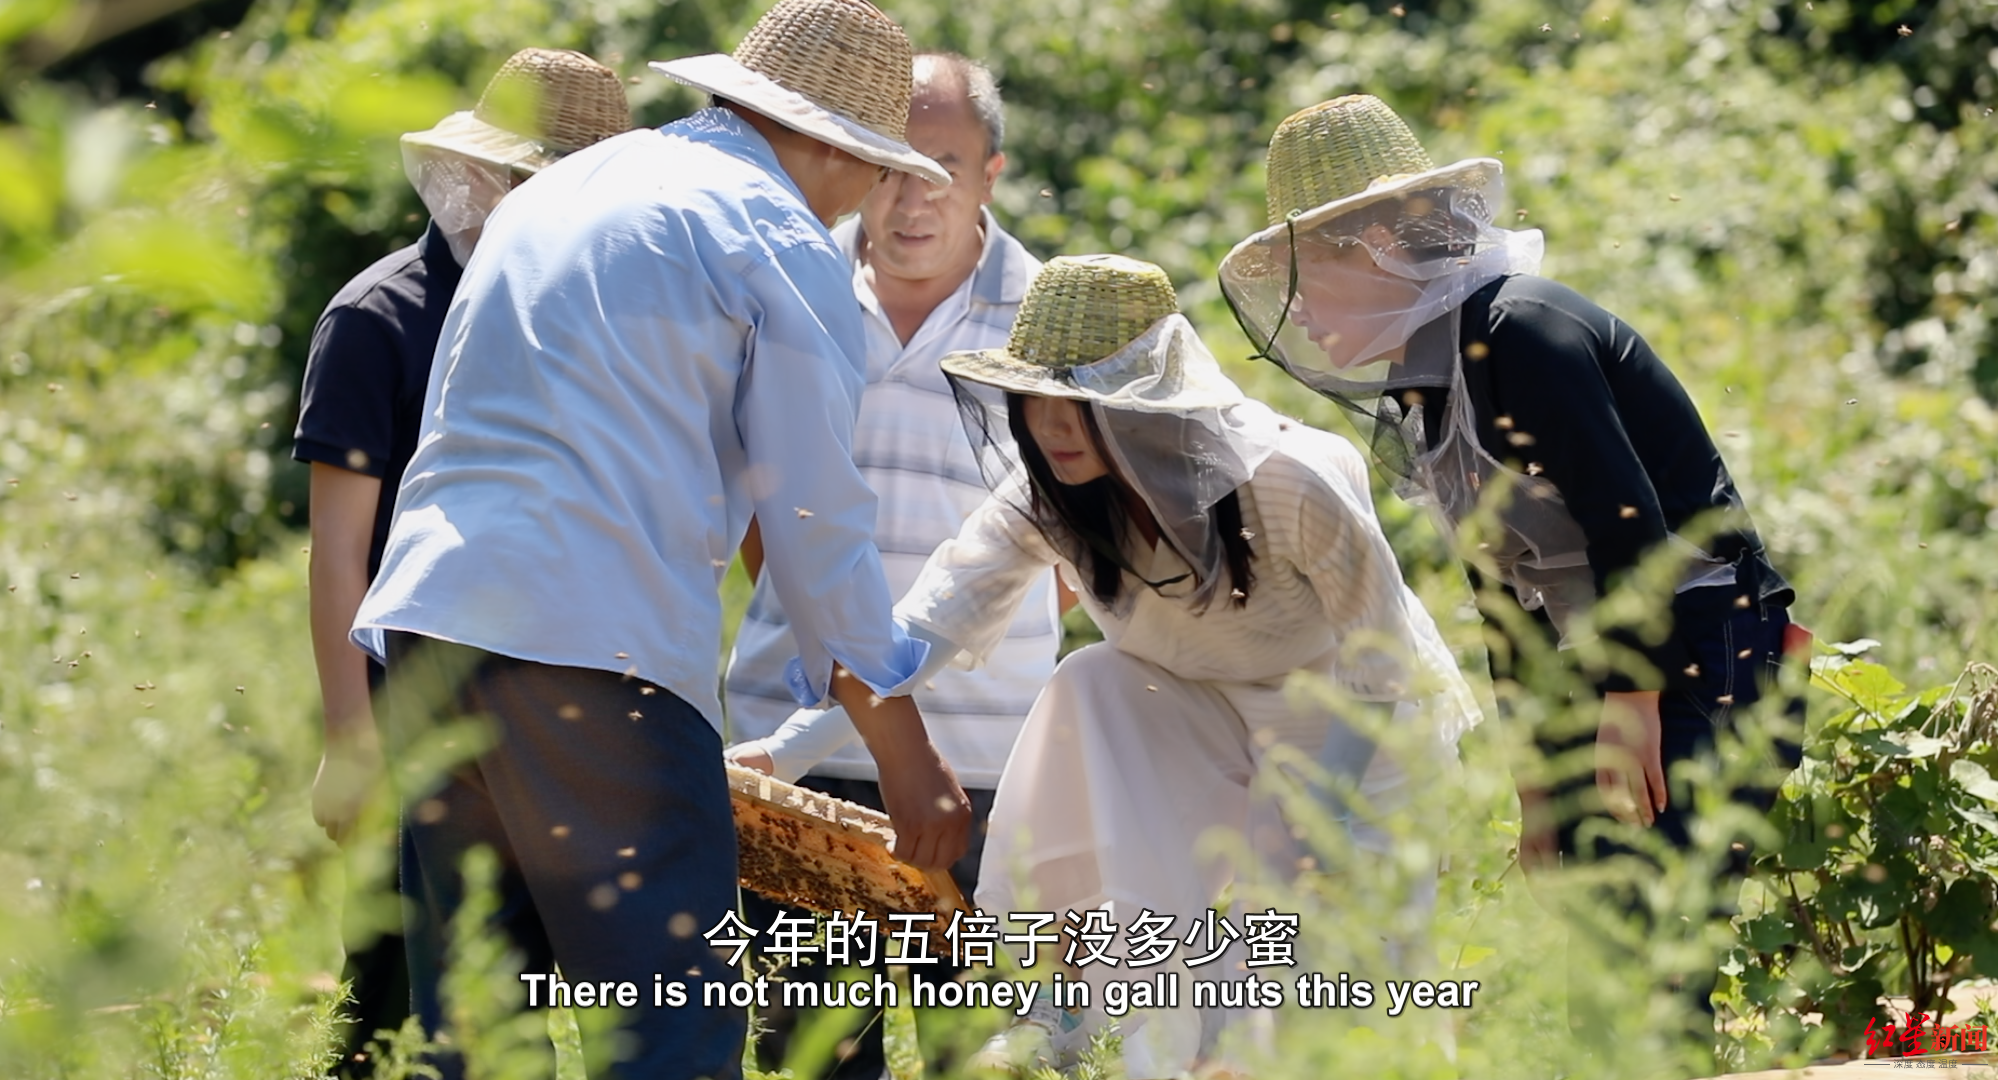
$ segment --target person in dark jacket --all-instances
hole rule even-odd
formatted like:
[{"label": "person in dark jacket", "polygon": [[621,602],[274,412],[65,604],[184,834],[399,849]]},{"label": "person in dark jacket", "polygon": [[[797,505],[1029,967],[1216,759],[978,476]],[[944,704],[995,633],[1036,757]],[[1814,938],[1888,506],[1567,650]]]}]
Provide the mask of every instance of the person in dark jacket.
[{"label": "person in dark jacket", "polygon": [[[1221,285],[1260,354],[1357,415],[1379,466],[1403,496],[1434,508],[1447,536],[1477,530],[1463,545],[1488,625],[1493,678],[1550,686],[1533,665],[1547,660],[1571,678],[1583,730],[1536,729],[1535,742],[1545,758],[1592,761],[1568,779],[1534,769],[1516,770],[1525,823],[1521,855],[1529,867],[1625,850],[1582,823],[1604,812],[1688,849],[1693,796],[1671,778],[1672,766],[1713,752],[1718,731],[1731,730],[1772,683],[1786,651],[1794,591],[1769,560],[1727,467],[1685,389],[1644,340],[1621,320],[1567,287],[1536,276],[1544,244],[1538,230],[1508,231],[1491,225],[1503,195],[1501,163],[1485,158],[1436,167],[1406,124],[1378,98],[1354,94],[1292,115],[1273,134],[1267,174],[1270,226],[1237,246],[1221,265]],[[1646,581],[1657,599],[1650,619],[1617,626],[1597,603],[1623,585]],[[1732,797],[1765,810],[1773,798],[1774,781],[1737,787]],[[1771,766],[1794,767],[1796,743],[1776,732]],[[1641,571],[1669,561],[1668,581]]]}]

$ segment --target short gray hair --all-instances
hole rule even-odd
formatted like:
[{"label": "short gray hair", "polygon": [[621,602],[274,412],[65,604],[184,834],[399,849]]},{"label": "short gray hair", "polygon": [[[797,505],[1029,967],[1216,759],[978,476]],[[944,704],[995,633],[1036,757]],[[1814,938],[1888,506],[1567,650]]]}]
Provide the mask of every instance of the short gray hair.
[{"label": "short gray hair", "polygon": [[945,76],[962,88],[973,113],[987,134],[987,158],[1002,151],[1005,124],[1003,105],[995,76],[984,64],[954,52],[924,52],[916,55],[913,64],[914,82],[918,88],[939,83],[939,76]]}]

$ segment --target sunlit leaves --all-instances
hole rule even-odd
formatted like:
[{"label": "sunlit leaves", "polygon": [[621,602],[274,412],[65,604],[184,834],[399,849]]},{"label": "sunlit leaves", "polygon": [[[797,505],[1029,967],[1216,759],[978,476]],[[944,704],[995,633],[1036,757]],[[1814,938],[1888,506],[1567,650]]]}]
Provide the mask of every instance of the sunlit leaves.
[{"label": "sunlit leaves", "polygon": [[169,306],[202,305],[248,313],[260,311],[269,294],[269,284],[260,271],[229,238],[227,230],[204,226],[204,222],[147,213],[135,213],[102,218],[78,238],[73,272],[82,280],[117,281],[133,287]]},{"label": "sunlit leaves", "polygon": [[4,47],[33,32],[56,24],[75,6],[68,0],[11,0],[6,5],[0,5],[0,47]]},{"label": "sunlit leaves", "polygon": [[28,131],[0,129],[0,226],[15,237],[28,238],[43,236],[53,228],[60,203],[59,173],[49,167],[48,158],[37,152],[36,137]]},{"label": "sunlit leaves", "polygon": [[1874,712],[1884,711],[1890,702],[1904,691],[1905,687],[1882,665],[1864,661],[1816,665],[1814,680],[1851,701],[1861,709]]},{"label": "sunlit leaves", "polygon": [[[1956,682],[1913,694],[1877,664],[1852,658],[1877,642],[1838,645],[1839,656],[1819,659],[1815,681],[1856,706],[1820,724],[1804,767],[1791,777],[1779,812],[1787,843],[1769,864],[1789,903],[1741,925],[1750,966],[1790,975],[1806,970],[1809,956],[1825,977],[1815,980],[1806,995],[1848,1039],[1859,1029],[1880,986],[1913,995],[1915,1009],[1931,1008],[1950,983],[1990,969],[1998,940],[1990,925],[1998,916],[1998,786],[1984,764],[1998,748],[1976,717],[1998,673],[1975,664]],[[1779,916],[1800,932],[1786,937],[1768,921]]]}]

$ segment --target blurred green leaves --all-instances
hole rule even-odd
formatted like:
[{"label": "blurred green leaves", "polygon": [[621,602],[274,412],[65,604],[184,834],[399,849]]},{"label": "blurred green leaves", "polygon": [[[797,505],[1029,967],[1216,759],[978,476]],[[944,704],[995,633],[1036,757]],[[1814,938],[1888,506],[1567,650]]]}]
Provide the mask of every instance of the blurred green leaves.
[{"label": "blurred green leaves", "polygon": [[12,0],[0,8],[0,49],[9,46],[35,31],[54,24],[72,9],[71,0]]}]

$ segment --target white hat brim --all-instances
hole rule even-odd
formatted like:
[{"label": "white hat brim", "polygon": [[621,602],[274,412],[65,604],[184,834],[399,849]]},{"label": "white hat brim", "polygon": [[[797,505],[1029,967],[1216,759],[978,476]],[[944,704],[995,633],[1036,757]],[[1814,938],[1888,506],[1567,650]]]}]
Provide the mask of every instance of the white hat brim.
[{"label": "white hat brim", "polygon": [[403,135],[400,141],[403,146],[438,149],[502,168],[517,169],[530,173],[537,172],[562,157],[562,153],[537,140],[505,129],[481,120],[472,111],[462,111],[448,116],[430,129]]},{"label": "white hat brim", "polygon": [[939,164],[910,147],[867,128],[746,67],[727,54],[705,54],[668,61],[652,61],[650,68],[673,80],[739,104],[803,134],[836,147],[866,161],[916,175],[940,187],[950,184],[950,176]]},{"label": "white hat brim", "polygon": [[1108,355],[1086,363],[1057,367],[1023,358],[1013,353],[1010,342],[1004,347],[950,352],[941,359],[940,366],[950,376],[1005,391],[1094,402],[1122,410],[1161,413],[1184,413],[1189,410],[1233,407],[1245,399],[1239,387],[1227,379],[1185,315],[1176,311],[1162,317],[1143,333]]},{"label": "white hat brim", "polygon": [[1090,396],[1063,375],[1068,371],[1018,359],[1006,348],[951,352],[939,361],[940,368],[950,375],[999,390],[1041,397],[1057,397],[1086,401]]},{"label": "white hat brim", "polygon": [[1422,172],[1376,181],[1363,191],[1301,212],[1287,222],[1279,222],[1256,233],[1236,245],[1222,261],[1219,268],[1223,274],[1244,277],[1259,276],[1248,269],[1253,264],[1268,263],[1257,254],[1271,248],[1291,230],[1307,230],[1375,203],[1410,192],[1441,187],[1462,186],[1468,179],[1477,178],[1486,183],[1502,175],[1503,163],[1491,158],[1472,158]]}]

